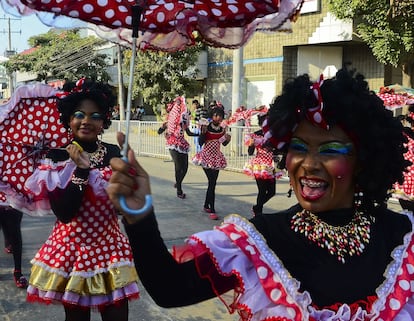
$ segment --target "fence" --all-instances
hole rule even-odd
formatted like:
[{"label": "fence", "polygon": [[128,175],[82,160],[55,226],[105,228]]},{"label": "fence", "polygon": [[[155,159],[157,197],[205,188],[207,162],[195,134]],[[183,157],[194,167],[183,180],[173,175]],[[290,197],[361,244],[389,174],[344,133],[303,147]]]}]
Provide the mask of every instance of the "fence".
[{"label": "fence", "polygon": [[[157,132],[162,123],[154,121],[130,121],[130,126],[129,143],[132,149],[136,152],[138,156],[145,156],[166,159],[170,159],[170,155],[168,150],[165,146],[165,139],[164,135],[158,135]],[[228,130],[232,137],[231,143],[221,149],[226,158],[228,164],[226,169],[232,171],[241,172],[245,163],[249,158],[247,147],[244,143],[244,135],[258,129],[253,127],[237,126],[231,125]],[[125,121],[118,121],[114,120],[111,127],[104,132],[103,140],[107,142],[116,143],[116,131],[125,132]],[[196,150],[195,141],[194,137],[186,137],[191,146],[190,159],[194,155]]]}]

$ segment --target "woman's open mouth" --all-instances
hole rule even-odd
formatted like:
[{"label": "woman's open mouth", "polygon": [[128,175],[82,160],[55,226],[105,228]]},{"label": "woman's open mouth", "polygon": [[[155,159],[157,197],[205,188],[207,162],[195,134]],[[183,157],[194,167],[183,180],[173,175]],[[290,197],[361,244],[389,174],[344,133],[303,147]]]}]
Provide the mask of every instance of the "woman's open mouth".
[{"label": "woman's open mouth", "polygon": [[301,195],[305,200],[310,201],[314,201],[319,199],[324,196],[326,192],[328,187],[328,183],[326,181],[318,179],[301,178],[300,180],[301,190]]}]

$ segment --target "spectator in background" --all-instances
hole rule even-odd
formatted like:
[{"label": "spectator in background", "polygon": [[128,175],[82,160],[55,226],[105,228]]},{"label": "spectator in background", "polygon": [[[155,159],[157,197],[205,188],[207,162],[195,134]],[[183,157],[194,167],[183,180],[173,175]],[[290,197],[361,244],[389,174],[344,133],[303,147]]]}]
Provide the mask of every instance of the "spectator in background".
[{"label": "spectator in background", "polygon": [[145,110],[143,106],[139,106],[137,107],[138,115],[138,120],[142,121],[143,119],[144,114],[145,116]]}]

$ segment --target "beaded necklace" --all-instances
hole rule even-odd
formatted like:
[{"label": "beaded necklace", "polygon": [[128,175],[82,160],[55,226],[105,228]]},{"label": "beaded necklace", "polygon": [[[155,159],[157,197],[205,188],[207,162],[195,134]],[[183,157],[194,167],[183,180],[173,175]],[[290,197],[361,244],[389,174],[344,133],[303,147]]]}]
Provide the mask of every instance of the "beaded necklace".
[{"label": "beaded necklace", "polygon": [[92,168],[95,168],[102,163],[103,160],[105,155],[106,155],[107,151],[106,147],[100,142],[97,142],[97,148],[94,152],[90,153],[88,152],[89,157],[90,165]]},{"label": "beaded necklace", "polygon": [[213,130],[217,131],[221,130],[221,126],[219,125],[214,125],[214,123],[211,123],[211,126]]},{"label": "beaded necklace", "polygon": [[306,210],[302,210],[294,215],[291,220],[291,229],[296,232],[302,234],[321,248],[326,248],[330,254],[336,256],[340,262],[345,263],[345,256],[350,257],[354,255],[361,255],[365,248],[369,244],[370,238],[371,224],[375,222],[375,217],[368,217],[357,211],[351,221],[346,226],[332,226],[321,220],[314,214]]}]

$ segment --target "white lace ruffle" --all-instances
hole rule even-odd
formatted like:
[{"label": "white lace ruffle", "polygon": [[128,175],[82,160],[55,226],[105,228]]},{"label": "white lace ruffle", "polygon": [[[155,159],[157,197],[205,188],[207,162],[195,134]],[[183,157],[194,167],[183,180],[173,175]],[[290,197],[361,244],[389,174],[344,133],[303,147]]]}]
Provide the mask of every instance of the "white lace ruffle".
[{"label": "white lace ruffle", "polygon": [[[65,162],[54,163],[47,159],[46,160],[42,160],[40,165],[25,183],[25,188],[35,195],[40,195],[46,191],[52,191],[57,188],[65,188],[71,180],[73,174],[76,168],[76,164],[71,160],[63,161]],[[104,180],[100,173],[99,169],[91,169],[89,173],[88,184],[92,187],[93,191],[96,196],[103,196],[106,192],[105,190],[109,182]]]}]

